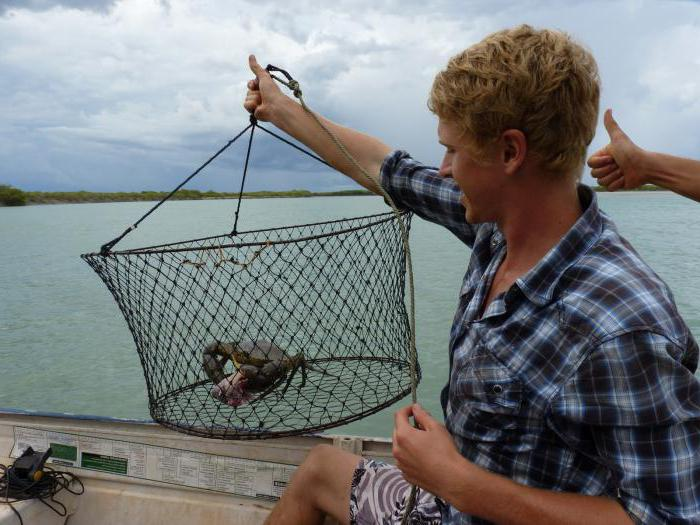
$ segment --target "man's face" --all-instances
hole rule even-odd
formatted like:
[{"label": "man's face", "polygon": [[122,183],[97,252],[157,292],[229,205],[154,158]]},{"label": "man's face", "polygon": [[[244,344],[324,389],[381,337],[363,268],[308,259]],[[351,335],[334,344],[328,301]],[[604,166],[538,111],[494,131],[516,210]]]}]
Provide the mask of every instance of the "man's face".
[{"label": "man's face", "polygon": [[471,142],[454,123],[440,119],[438,126],[438,134],[439,142],[447,149],[439,170],[440,176],[453,178],[463,193],[461,200],[466,209],[466,219],[472,224],[497,221],[499,216],[498,202],[498,192],[505,180],[502,170],[497,161],[498,156],[494,153],[493,158],[487,158],[485,163],[476,161],[470,151]]}]

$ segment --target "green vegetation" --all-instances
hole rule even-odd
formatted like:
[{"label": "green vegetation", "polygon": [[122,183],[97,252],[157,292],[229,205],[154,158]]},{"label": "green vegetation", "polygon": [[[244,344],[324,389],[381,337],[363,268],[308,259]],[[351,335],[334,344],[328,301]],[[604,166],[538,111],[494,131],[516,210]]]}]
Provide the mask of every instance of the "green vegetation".
[{"label": "green vegetation", "polygon": [[[619,191],[665,191],[665,189],[661,187],[650,184],[647,184],[633,190],[616,190]],[[599,192],[608,192],[609,190],[603,186],[596,186],[592,189]]]},{"label": "green vegetation", "polygon": [[[89,192],[85,191],[69,192],[26,192],[8,185],[0,185],[0,206],[21,206],[27,204],[95,203],[114,202],[149,201],[158,201],[164,198],[168,193],[155,191],[129,192]],[[266,191],[248,192],[243,194],[243,199],[268,198],[298,198],[324,196],[349,196],[372,195],[369,191],[362,189],[325,192],[313,192],[306,190],[296,189],[287,191]],[[183,190],[177,192],[171,199],[176,200],[238,199],[238,193],[190,190]],[[664,189],[653,185],[646,185],[634,191],[655,191]],[[603,192],[607,191],[604,187],[598,186],[594,190]]]},{"label": "green vegetation", "polygon": [[[158,201],[164,198],[169,193],[154,191],[130,192],[89,192],[85,191],[69,192],[26,192],[7,186],[0,186],[0,203],[7,205],[40,204],[83,203],[121,202],[142,201]],[[243,199],[258,198],[293,198],[323,196],[339,196],[372,195],[368,190],[359,189],[329,192],[313,192],[306,190],[244,192]],[[172,200],[238,199],[239,193],[225,193],[210,191],[186,190],[182,189],[173,195]],[[11,204],[5,200],[3,190],[10,195],[16,193],[22,197],[21,202],[15,200],[16,204]]]},{"label": "green vegetation", "polygon": [[21,190],[8,185],[0,185],[0,206],[21,206],[27,204],[27,197],[26,193]]}]

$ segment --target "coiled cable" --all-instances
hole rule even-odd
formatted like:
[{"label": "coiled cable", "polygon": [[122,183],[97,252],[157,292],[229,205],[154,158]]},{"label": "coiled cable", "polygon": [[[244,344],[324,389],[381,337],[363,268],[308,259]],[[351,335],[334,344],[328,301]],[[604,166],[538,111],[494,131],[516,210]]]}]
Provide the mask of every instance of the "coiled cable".
[{"label": "coiled cable", "polygon": [[[64,504],[54,498],[60,491],[65,490],[75,495],[81,495],[84,491],[84,485],[78,477],[68,472],[57,471],[45,466],[42,471],[43,475],[38,476],[38,480],[29,479],[19,475],[15,472],[14,465],[8,467],[0,463],[0,503],[7,503],[18,517],[20,525],[24,525],[21,515],[12,504],[21,501],[31,499],[38,499],[60,516],[66,516],[68,512]],[[71,487],[72,483],[78,485],[75,489]]]}]

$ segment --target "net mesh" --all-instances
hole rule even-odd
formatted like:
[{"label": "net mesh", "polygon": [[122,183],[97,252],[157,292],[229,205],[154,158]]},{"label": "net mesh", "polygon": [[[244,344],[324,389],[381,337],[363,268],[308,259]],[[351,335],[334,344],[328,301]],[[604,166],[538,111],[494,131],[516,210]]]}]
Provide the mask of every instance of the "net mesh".
[{"label": "net mesh", "polygon": [[[394,213],[217,236],[144,248],[86,254],[82,256],[104,281],[119,305],[133,336],[144,371],[152,419],[165,426],[191,434],[222,439],[253,439],[288,436],[326,429],[357,420],[389,405],[411,392],[410,331],[404,302],[406,262],[399,221],[410,224],[410,214],[404,211],[399,217]],[[220,395],[231,385],[240,386],[246,397]]]}]

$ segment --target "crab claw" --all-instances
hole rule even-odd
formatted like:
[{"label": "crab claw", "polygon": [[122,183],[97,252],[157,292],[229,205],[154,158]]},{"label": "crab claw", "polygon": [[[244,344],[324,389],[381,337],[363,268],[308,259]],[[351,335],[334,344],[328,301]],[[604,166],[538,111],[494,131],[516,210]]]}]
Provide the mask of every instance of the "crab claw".
[{"label": "crab claw", "polygon": [[237,372],[225,378],[217,384],[213,386],[210,392],[212,397],[233,407],[238,407],[250,400],[252,397],[246,390],[247,379],[239,372]]}]

